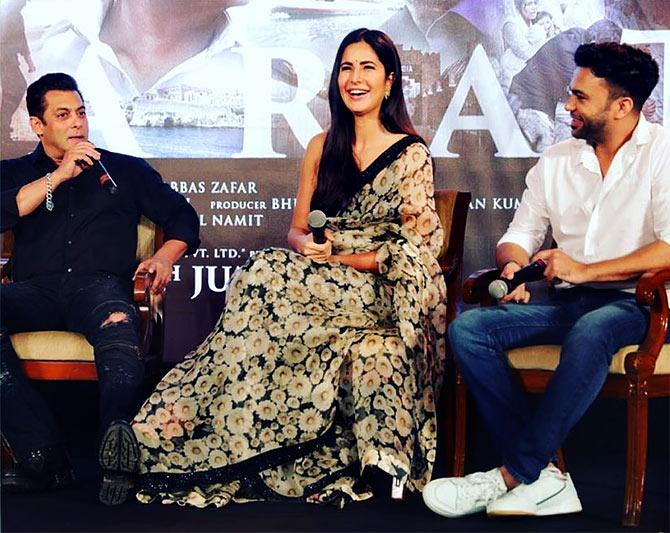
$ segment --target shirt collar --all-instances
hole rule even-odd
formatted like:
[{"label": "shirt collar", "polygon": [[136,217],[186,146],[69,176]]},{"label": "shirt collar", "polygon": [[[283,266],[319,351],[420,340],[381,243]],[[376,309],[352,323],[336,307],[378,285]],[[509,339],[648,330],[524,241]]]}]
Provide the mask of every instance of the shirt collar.
[{"label": "shirt collar", "polygon": [[[70,20],[70,28],[92,44],[97,45],[106,46],[99,40],[99,35],[103,21],[109,9],[115,0],[103,0],[98,3],[88,1],[81,4],[78,8],[68,15]],[[210,55],[219,52],[224,49],[231,48],[239,39],[239,35],[236,35],[232,29],[231,18],[229,11],[225,10],[222,14],[221,22],[216,34],[206,49],[201,52]]]},{"label": "shirt collar", "polygon": [[[650,125],[647,121],[642,113],[640,113],[638,122],[630,138],[619,150],[623,154],[636,151],[639,146],[646,144],[651,141],[651,136]],[[582,139],[573,139],[576,143],[576,156],[579,162],[588,170],[600,174],[600,167],[595,152],[592,146]]]},{"label": "shirt collar", "polygon": [[638,123],[631,139],[633,140],[635,145],[638,146],[649,143],[651,139],[651,126],[642,113],[640,113]]},{"label": "shirt collar", "polygon": [[[116,55],[111,47],[100,40],[99,36],[105,16],[115,0],[103,0],[99,2],[92,2],[88,0],[77,4],[77,9],[73,9],[68,15],[69,21],[61,31],[71,30],[86,41],[99,57],[105,60],[127,76]],[[175,67],[154,84],[154,87],[159,85],[176,74],[188,69],[192,64],[196,64],[203,60],[239,45],[241,37],[235,29],[235,25],[228,10],[222,12],[221,20],[215,36],[205,49]]]},{"label": "shirt collar", "polygon": [[43,169],[47,172],[51,172],[57,168],[56,163],[48,156],[44,150],[42,143],[40,141],[37,145],[34,151],[30,154],[29,159],[32,164],[38,169],[41,170]]}]

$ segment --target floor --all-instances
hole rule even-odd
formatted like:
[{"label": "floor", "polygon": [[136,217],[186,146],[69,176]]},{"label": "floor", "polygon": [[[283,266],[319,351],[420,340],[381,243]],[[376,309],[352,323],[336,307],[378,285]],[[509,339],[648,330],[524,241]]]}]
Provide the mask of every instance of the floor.
[{"label": "floor", "polygon": [[[423,504],[419,494],[407,494],[403,502],[395,503],[385,494],[363,503],[352,504],[341,510],[299,502],[288,503],[263,502],[201,510],[156,504],[144,505],[133,501],[117,507],[107,507],[97,502],[98,474],[95,458],[95,385],[88,383],[42,384],[42,390],[54,407],[69,442],[77,479],[74,485],[57,491],[21,495],[3,494],[0,503],[2,531],[340,531],[605,531],[629,530],[620,523],[623,497],[625,437],[625,404],[611,400],[598,400],[573,431],[564,448],[566,459],[584,508],[579,514],[542,518],[493,519],[480,515],[457,519],[446,519],[432,513]],[[640,531],[670,531],[670,437],[670,401],[653,400],[650,407],[649,457],[645,495]],[[495,450],[473,409],[469,417],[467,471],[486,469],[496,465]],[[443,458],[438,457],[436,473],[443,474]]]}]

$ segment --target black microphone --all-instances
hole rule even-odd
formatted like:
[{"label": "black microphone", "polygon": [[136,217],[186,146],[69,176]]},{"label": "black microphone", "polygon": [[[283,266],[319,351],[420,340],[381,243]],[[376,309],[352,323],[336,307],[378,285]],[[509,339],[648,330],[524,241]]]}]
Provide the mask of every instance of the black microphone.
[{"label": "black microphone", "polygon": [[544,278],[544,271],[547,265],[544,260],[540,259],[526,266],[515,272],[512,279],[500,278],[493,281],[489,284],[488,289],[489,295],[497,300],[501,299],[514,290],[518,286],[524,283],[529,282],[538,281]]},{"label": "black microphone", "polygon": [[99,182],[102,187],[108,194],[113,195],[117,193],[118,187],[116,183],[112,178],[107,170],[103,164],[101,160],[96,160],[93,166],[99,174]]},{"label": "black microphone", "polygon": [[309,213],[307,221],[310,229],[313,235],[313,241],[317,244],[323,244],[326,242],[325,231],[327,218],[324,212],[320,210],[314,210]]}]

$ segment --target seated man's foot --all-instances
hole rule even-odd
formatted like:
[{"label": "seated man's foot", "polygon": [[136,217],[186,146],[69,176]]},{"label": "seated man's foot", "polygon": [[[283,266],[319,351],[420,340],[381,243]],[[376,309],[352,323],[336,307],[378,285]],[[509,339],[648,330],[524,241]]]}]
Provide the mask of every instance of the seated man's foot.
[{"label": "seated man's foot", "polygon": [[121,421],[111,423],[102,439],[99,452],[99,462],[104,472],[99,494],[99,500],[103,503],[109,505],[117,505],[125,502],[129,493],[133,489],[139,458],[139,447],[133,431],[128,423]]},{"label": "seated man's foot", "polygon": [[10,492],[26,492],[60,488],[69,484],[75,479],[70,463],[64,450],[53,447],[44,448],[32,450],[15,463],[3,464],[1,482],[3,490]]},{"label": "seated man's foot", "polygon": [[428,508],[438,514],[448,517],[458,517],[484,511],[489,504],[507,492],[507,488],[499,467],[486,472],[477,472],[460,478],[456,477],[436,479],[427,484],[423,491],[423,499]]},{"label": "seated man's foot", "polygon": [[532,483],[519,485],[487,506],[487,514],[491,516],[519,515],[540,516],[573,513],[581,511],[582,507],[575,488],[569,474],[563,473],[556,467],[552,465],[542,470],[538,479]]}]

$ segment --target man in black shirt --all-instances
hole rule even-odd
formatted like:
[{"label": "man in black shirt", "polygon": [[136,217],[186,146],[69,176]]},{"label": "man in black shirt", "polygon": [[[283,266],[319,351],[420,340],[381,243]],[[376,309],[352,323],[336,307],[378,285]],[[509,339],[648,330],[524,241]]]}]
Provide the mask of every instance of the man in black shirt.
[{"label": "man in black shirt", "polygon": [[[75,80],[65,74],[47,74],[27,88],[27,103],[31,127],[41,141],[33,153],[17,159],[0,162],[2,232],[12,229],[15,239],[13,255],[13,283],[1,287],[1,362],[2,434],[12,449],[18,465],[15,477],[3,477],[3,485],[18,489],[50,488],[70,480],[71,471],[59,431],[45,402],[24,375],[9,337],[12,333],[37,330],[65,330],[83,333],[94,348],[100,393],[100,420],[103,433],[100,448],[100,461],[104,474],[99,499],[111,505],[125,500],[138,455],[136,439],[127,422],[135,415],[143,374],[143,362],[140,358],[137,313],[132,301],[133,272],[146,271],[156,274],[151,289],[159,294],[171,279],[173,264],[185,253],[199,246],[197,214],[187,201],[163,182],[159,174],[141,159],[98,149],[88,139],[88,122],[82,97]],[[137,225],[142,214],[163,228],[165,243],[153,257],[136,266]],[[117,189],[113,195],[101,185],[103,168],[113,177]]]}]

